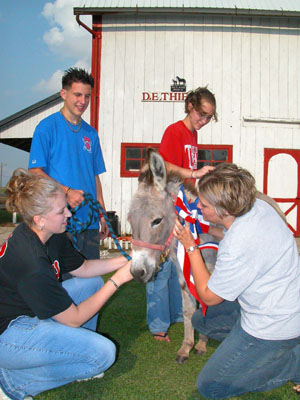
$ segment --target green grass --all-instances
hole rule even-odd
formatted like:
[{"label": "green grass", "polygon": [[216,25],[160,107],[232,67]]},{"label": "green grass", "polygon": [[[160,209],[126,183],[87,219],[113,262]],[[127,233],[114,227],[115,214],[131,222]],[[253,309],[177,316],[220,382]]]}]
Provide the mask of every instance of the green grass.
[{"label": "green grass", "polygon": [[12,221],[12,214],[8,213],[5,209],[0,208],[0,224],[7,223]]},{"label": "green grass", "polygon": [[[0,208],[0,227],[2,223],[3,224],[8,224],[12,223],[12,218],[13,220],[12,214],[8,212],[5,208]],[[17,217],[17,222],[19,222],[23,219],[18,216]]]},{"label": "green grass", "polygon": [[[208,340],[208,352],[203,358],[191,353],[189,361],[181,365],[175,363],[176,353],[180,346],[183,336],[183,324],[179,323],[172,325],[169,331],[171,342],[169,343],[154,341],[148,330],[146,320],[145,286],[134,281],[121,288],[105,306],[100,314],[98,330],[116,343],[118,350],[117,361],[105,374],[104,378],[83,382],[70,384],[41,394],[35,398],[39,400],[115,400],[204,400],[197,391],[195,383],[197,375],[207,360],[217,347],[219,343]],[[282,387],[269,392],[243,395],[243,396],[231,398],[233,400],[289,400],[298,399],[297,395],[293,393],[291,382]]]}]

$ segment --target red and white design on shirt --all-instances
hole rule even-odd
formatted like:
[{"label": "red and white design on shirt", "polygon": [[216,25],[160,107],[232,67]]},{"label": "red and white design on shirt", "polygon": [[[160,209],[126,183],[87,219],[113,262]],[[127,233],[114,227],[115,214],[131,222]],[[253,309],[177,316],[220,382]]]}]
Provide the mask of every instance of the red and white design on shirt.
[{"label": "red and white design on shirt", "polygon": [[84,136],[82,140],[83,140],[84,144],[84,149],[90,153],[91,153],[92,149],[92,142],[90,138],[85,136]]},{"label": "red and white design on shirt", "polygon": [[0,250],[0,258],[3,257],[5,253],[8,246],[8,239],[13,235],[11,234],[10,234],[7,240],[1,245]]},{"label": "red and white design on shirt", "polygon": [[52,265],[52,267],[55,273],[57,279],[59,279],[60,275],[60,269],[59,262],[56,260],[55,260]]},{"label": "red and white design on shirt", "polygon": [[195,146],[193,146],[188,144],[184,146],[185,152],[187,154],[189,162],[189,168],[193,170],[196,170],[197,168],[198,152],[198,148]]}]

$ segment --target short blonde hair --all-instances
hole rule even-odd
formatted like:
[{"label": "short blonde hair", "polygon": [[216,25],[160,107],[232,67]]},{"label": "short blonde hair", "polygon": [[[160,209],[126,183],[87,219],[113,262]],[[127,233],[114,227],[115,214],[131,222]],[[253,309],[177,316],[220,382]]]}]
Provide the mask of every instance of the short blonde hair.
[{"label": "short blonde hair", "polygon": [[50,179],[48,179],[32,173],[24,169],[19,168],[15,170],[6,187],[7,200],[6,201],[6,209],[10,212],[17,212],[30,227],[33,223],[33,217],[36,215],[45,215],[51,210],[52,204],[52,200],[59,192],[63,193],[58,183]]},{"label": "short blonde hair", "polygon": [[219,217],[224,217],[228,213],[233,216],[238,217],[248,212],[252,207],[255,201],[257,191],[254,178],[250,173],[250,172],[233,164],[225,163],[221,163],[212,171],[203,176],[198,183],[198,188],[199,194],[203,196],[210,204],[214,206],[216,212]]}]

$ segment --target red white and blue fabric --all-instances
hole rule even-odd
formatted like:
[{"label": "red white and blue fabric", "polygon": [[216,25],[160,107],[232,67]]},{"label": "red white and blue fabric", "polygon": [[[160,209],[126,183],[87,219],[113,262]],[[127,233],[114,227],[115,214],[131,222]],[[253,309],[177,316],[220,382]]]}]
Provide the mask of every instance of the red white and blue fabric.
[{"label": "red white and blue fabric", "polygon": [[[196,244],[199,245],[199,234],[204,233],[208,233],[209,227],[209,222],[204,221],[201,211],[197,206],[199,199],[197,198],[193,203],[189,203],[184,192],[183,186],[181,186],[175,204],[175,208],[178,215],[185,221],[182,222],[184,226],[185,222],[186,221],[190,223],[190,229]],[[204,316],[208,307],[200,298],[196,289],[192,273],[189,257],[183,245],[178,240],[177,247],[177,259],[182,270],[185,281],[190,292],[202,306],[202,312]],[[218,250],[218,244],[214,242],[207,242],[199,246],[200,250],[211,249]]]}]

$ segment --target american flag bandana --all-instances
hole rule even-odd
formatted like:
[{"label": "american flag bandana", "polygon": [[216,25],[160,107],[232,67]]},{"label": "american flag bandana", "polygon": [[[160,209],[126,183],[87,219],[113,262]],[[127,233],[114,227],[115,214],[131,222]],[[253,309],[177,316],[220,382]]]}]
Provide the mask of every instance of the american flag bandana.
[{"label": "american flag bandana", "polygon": [[[184,220],[183,225],[185,220],[190,223],[190,229],[194,239],[195,243],[199,246],[200,250],[209,249],[213,249],[218,250],[218,244],[213,242],[209,242],[199,245],[199,239],[198,235],[202,233],[208,233],[210,223],[204,220],[201,211],[197,206],[199,199],[198,197],[193,203],[189,203],[184,192],[183,185],[181,185],[175,204],[175,209],[178,215]],[[207,306],[200,298],[197,292],[192,273],[189,257],[183,245],[177,240],[177,259],[182,270],[185,281],[190,292],[201,305],[203,316],[206,314]]]}]

